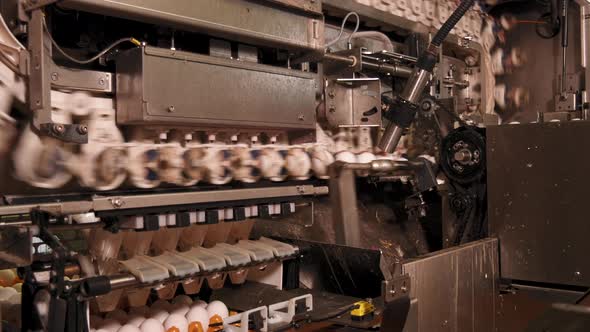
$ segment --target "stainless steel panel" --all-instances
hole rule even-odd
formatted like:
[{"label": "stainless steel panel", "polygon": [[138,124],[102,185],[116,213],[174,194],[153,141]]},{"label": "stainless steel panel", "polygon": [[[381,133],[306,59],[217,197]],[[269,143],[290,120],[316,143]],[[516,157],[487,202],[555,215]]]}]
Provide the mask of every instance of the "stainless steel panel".
[{"label": "stainless steel panel", "polygon": [[121,124],[164,124],[215,126],[224,126],[295,129],[315,129],[316,82],[314,74],[246,62],[149,47],[130,50],[117,59],[117,121]]},{"label": "stainless steel panel", "polygon": [[[270,5],[260,1],[230,0],[176,0],[172,1],[152,0],[66,0],[62,5],[70,8],[157,24],[165,25],[185,30],[206,33],[219,37],[259,45],[280,47],[288,49],[298,49],[318,52],[323,51],[323,19],[321,15],[299,10],[291,10],[284,6]],[[294,4],[298,1],[280,0],[284,3],[289,2]]]},{"label": "stainless steel panel", "polygon": [[575,285],[590,286],[590,266],[584,258],[590,250],[588,214],[588,184],[586,180],[590,166],[590,156],[586,152],[590,147],[590,123],[585,121],[494,126],[487,128],[489,229],[500,241],[501,274],[503,278]]},{"label": "stainless steel panel", "polygon": [[405,327],[412,326],[413,331],[459,331],[463,332],[474,331],[480,332],[495,331],[496,320],[495,315],[498,275],[497,239],[486,239],[469,244],[437,252],[422,258],[404,263],[402,269],[402,273],[411,275],[411,289],[410,296],[418,301],[416,319],[411,320]]}]

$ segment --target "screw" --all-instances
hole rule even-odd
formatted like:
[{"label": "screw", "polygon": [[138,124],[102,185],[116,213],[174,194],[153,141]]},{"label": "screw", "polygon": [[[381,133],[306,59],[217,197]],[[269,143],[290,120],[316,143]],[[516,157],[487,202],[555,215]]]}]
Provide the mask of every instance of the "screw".
[{"label": "screw", "polygon": [[52,127],[52,131],[53,129],[54,133],[58,135],[62,135],[65,131],[65,129],[64,125],[60,124],[54,124]]},{"label": "screw", "polygon": [[329,97],[333,99],[335,96],[335,91],[333,90],[331,90],[328,94]]},{"label": "screw", "polygon": [[423,111],[427,111],[431,110],[432,106],[432,102],[430,100],[426,100],[422,103],[421,107]]},{"label": "screw", "polygon": [[103,86],[105,84],[105,80],[104,78],[100,78],[98,82],[99,85]]},{"label": "screw", "polygon": [[124,202],[123,200],[119,198],[114,198],[116,199],[111,199],[111,204],[116,208],[121,208],[119,207],[123,206]]},{"label": "screw", "polygon": [[59,77],[58,73],[54,72],[52,73],[51,74],[51,80],[54,81],[58,81]]},{"label": "screw", "polygon": [[302,114],[301,113],[298,117],[298,120],[303,121],[305,120],[305,116]]},{"label": "screw", "polygon": [[332,104],[329,108],[329,112],[334,113],[336,110],[335,106],[333,105]]},{"label": "screw", "polygon": [[86,135],[88,132],[88,127],[85,125],[80,125],[77,127],[77,131],[82,135]]},{"label": "screw", "polygon": [[175,106],[172,105],[168,107],[168,112],[174,112],[175,110]]},{"label": "screw", "polygon": [[300,194],[304,194],[305,192],[305,188],[302,186],[297,186],[297,192]]}]

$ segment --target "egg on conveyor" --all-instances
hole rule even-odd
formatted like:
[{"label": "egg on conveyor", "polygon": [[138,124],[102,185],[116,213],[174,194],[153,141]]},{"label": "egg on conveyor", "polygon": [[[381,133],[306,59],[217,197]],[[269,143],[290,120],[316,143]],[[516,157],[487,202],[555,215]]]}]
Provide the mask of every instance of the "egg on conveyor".
[{"label": "egg on conveyor", "polygon": [[10,304],[21,304],[22,296],[22,294],[20,293],[16,293],[7,299],[7,302]]},{"label": "egg on conveyor", "polygon": [[152,318],[148,318],[141,324],[140,328],[141,332],[165,332],[165,330],[161,322],[157,320]]},{"label": "egg on conveyor", "polygon": [[168,318],[169,314],[167,311],[161,308],[154,308],[156,309],[152,309],[149,314],[149,317],[157,320],[161,323],[162,323]]},{"label": "egg on conveyor", "polygon": [[130,314],[128,317],[127,324],[132,325],[138,327],[147,319],[142,315],[135,313],[134,314]]},{"label": "egg on conveyor", "polygon": [[121,325],[117,320],[110,318],[106,318],[102,323],[100,327],[100,329],[110,332],[117,332],[121,326]]},{"label": "egg on conveyor", "polygon": [[197,307],[205,308],[207,307],[207,303],[204,301],[200,300],[196,300],[192,303],[191,308],[191,309]]},{"label": "egg on conveyor", "polygon": [[123,326],[117,331],[120,332],[141,332],[141,330],[136,326],[129,324],[127,324]]},{"label": "egg on conveyor", "polygon": [[171,309],[170,314],[177,314],[183,316],[185,316],[188,311],[189,311],[190,307],[190,306],[185,304],[179,303],[175,304],[173,304]]},{"label": "egg on conveyor", "polygon": [[11,287],[5,287],[0,289],[0,301],[5,301],[7,300],[15,294],[18,294],[17,290]]},{"label": "egg on conveyor", "polygon": [[167,331],[174,327],[178,329],[179,332],[188,332],[188,323],[187,319],[183,316],[176,314],[172,314],[165,320],[164,325],[164,327]]},{"label": "egg on conveyor", "polygon": [[209,315],[207,311],[204,307],[200,307],[196,306],[196,307],[191,308],[185,316],[190,325],[191,324],[197,322],[199,322],[204,331],[206,331],[209,325]]},{"label": "egg on conveyor", "polygon": [[219,301],[212,301],[212,302],[208,304],[207,309],[208,314],[210,318],[216,315],[220,316],[223,320],[229,316],[229,312],[227,307],[223,302]]},{"label": "egg on conveyor", "polygon": [[0,270],[0,284],[3,286],[12,286],[14,283],[16,278],[16,274],[13,270],[9,269],[4,269],[6,270]]},{"label": "egg on conveyor", "polygon": [[180,304],[186,305],[189,306],[193,303],[193,301],[189,296],[185,295],[177,295],[172,301],[173,305]]},{"label": "egg on conveyor", "polygon": [[17,292],[21,293],[22,291],[22,283],[17,283],[13,285],[12,284],[12,289],[13,287],[16,291],[17,289]]}]

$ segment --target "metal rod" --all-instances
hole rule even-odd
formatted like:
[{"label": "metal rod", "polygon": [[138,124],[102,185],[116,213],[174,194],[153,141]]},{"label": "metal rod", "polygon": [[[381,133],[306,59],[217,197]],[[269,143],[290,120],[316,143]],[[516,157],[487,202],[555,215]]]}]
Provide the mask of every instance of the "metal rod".
[{"label": "metal rod", "polygon": [[562,0],[562,44],[561,42],[562,50],[562,76],[560,84],[560,90],[562,97],[566,95],[566,86],[565,82],[567,73],[567,59],[568,37],[568,14],[569,0]]},{"label": "metal rod", "polygon": [[[387,73],[397,77],[401,77],[406,78],[410,77],[412,70],[410,67],[383,63],[376,63],[364,61],[364,57],[359,61],[362,61],[362,67],[367,69],[372,70],[383,73]],[[324,60],[340,62],[351,67],[355,66],[359,60],[353,56],[344,56],[331,53],[324,54]]]},{"label": "metal rod", "polygon": [[408,67],[384,63],[376,63],[366,62],[363,58],[362,67],[379,72],[391,74],[392,75],[398,77],[408,78],[412,73],[412,69]]}]

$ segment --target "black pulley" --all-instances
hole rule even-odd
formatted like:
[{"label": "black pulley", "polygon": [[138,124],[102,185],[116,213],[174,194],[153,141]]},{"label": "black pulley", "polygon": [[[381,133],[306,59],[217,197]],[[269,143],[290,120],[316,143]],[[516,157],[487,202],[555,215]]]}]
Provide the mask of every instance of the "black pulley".
[{"label": "black pulley", "polygon": [[443,171],[448,178],[453,181],[462,184],[468,184],[480,180],[485,174],[486,157],[485,138],[485,129],[469,126],[464,126],[451,131],[442,141],[440,162]]}]

